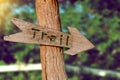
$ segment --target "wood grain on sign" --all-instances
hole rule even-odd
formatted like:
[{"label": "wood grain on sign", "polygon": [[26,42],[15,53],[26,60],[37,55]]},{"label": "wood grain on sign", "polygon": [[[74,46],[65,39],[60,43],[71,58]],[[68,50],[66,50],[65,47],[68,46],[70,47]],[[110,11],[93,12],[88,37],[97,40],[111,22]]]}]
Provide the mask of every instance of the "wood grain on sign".
[{"label": "wood grain on sign", "polygon": [[23,32],[21,33],[22,32],[15,34],[11,35],[7,37],[5,37],[5,41],[6,40],[17,42],[30,43],[36,44],[47,45],[58,46],[62,47],[66,47],[70,48],[72,44],[71,45],[72,40],[71,35],[60,32],[54,29],[50,29],[50,28],[43,27],[27,22],[17,19],[13,18],[15,19],[12,19],[12,22],[17,25],[17,27],[21,29]]},{"label": "wood grain on sign", "polygon": [[90,49],[94,47],[94,45],[81,34],[76,28],[68,27],[69,30],[71,34],[68,34],[58,31],[57,30],[44,27],[42,27],[38,25],[33,24],[22,20],[17,19],[13,18],[15,19],[12,19],[12,21],[15,25],[23,31],[21,32],[7,36],[4,37],[5,40],[15,42],[30,43],[36,44],[47,45],[55,46],[64,47],[71,48],[68,50],[64,52],[71,55],[74,55],[80,52],[82,52]]},{"label": "wood grain on sign", "polygon": [[48,45],[63,47],[68,47],[69,49],[72,45],[72,36],[68,34],[66,34],[62,32],[57,31],[57,30],[44,27],[39,26],[34,24],[32,24],[28,22],[27,22],[17,19],[13,18],[15,19],[12,19],[12,22],[17,25],[17,27],[21,29],[23,31],[19,33],[18,33],[8,36],[5,37],[5,40],[16,42],[31,43],[35,44]]}]

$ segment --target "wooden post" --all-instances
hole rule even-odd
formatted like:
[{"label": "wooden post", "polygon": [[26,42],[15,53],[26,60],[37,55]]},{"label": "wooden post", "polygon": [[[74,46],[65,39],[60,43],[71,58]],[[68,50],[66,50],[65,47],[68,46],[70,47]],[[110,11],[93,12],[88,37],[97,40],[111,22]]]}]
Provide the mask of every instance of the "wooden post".
[{"label": "wooden post", "polygon": [[[42,66],[42,72],[43,80],[67,80],[65,69],[64,63],[63,54],[62,48],[50,46],[40,46],[40,54]],[[59,32],[61,29],[61,25],[60,21],[59,12],[58,0],[36,0],[36,10],[38,22],[40,26],[48,27],[54,29],[58,30]]]}]

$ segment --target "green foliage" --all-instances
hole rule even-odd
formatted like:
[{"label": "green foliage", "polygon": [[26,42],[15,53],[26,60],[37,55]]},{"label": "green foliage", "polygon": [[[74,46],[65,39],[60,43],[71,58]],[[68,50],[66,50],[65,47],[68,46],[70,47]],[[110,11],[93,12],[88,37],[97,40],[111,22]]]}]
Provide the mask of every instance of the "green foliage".
[{"label": "green foliage", "polygon": [[10,73],[4,73],[0,74],[0,79],[3,80],[41,80],[42,78],[41,74],[40,73],[42,72],[38,71],[32,71],[28,72],[13,72],[12,74]]}]

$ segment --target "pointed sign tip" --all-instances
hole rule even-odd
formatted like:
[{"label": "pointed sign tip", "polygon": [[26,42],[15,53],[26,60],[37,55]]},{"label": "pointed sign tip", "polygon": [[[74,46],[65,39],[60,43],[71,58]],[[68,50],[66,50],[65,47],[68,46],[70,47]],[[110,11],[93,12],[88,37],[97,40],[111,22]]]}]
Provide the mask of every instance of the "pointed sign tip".
[{"label": "pointed sign tip", "polygon": [[70,27],[68,27],[69,30],[73,38],[72,45],[72,47],[66,51],[64,52],[70,55],[75,55],[81,52],[89,50],[95,47],[94,46],[85,36],[83,36],[76,28]]},{"label": "pointed sign tip", "polygon": [[10,36],[5,36],[2,38],[6,41],[10,41],[10,39],[11,41]]},{"label": "pointed sign tip", "polygon": [[78,51],[74,49],[70,49],[66,51],[64,51],[64,53],[72,56],[79,54],[77,53],[82,53],[82,52],[90,50],[94,48],[95,47],[92,43],[91,46],[88,48],[82,49],[78,49]]},{"label": "pointed sign tip", "polygon": [[7,37],[9,36],[4,36],[3,39],[6,40],[7,40]]}]

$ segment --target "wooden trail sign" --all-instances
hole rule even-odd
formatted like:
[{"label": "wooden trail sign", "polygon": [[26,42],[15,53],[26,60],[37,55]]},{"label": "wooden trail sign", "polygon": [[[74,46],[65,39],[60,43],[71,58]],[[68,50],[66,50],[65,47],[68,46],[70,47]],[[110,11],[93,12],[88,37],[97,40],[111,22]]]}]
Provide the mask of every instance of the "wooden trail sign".
[{"label": "wooden trail sign", "polygon": [[32,24],[32,23],[27,22],[17,19],[12,19],[12,21],[17,27],[21,29],[22,32],[21,32],[7,36],[4,37],[5,40],[15,42],[30,43],[37,44],[41,44],[40,47],[40,55],[42,67],[42,79],[45,80],[67,80],[66,72],[65,70],[63,50],[61,47],[64,47],[71,48],[64,52],[71,55],[75,55],[76,53],[90,49],[94,47],[92,43],[87,40],[76,28],[72,28],[70,27],[68,28],[71,34],[67,34],[60,32],[61,30],[61,24],[59,12],[59,5],[58,0],[35,0],[35,4],[37,17],[38,23],[40,26]]},{"label": "wooden trail sign", "polygon": [[4,37],[4,40],[15,42],[29,43],[36,44],[46,45],[55,46],[64,47],[71,48],[64,52],[71,55],[74,55],[80,52],[85,51],[94,47],[94,45],[83,36],[76,28],[68,27],[69,30],[71,34],[68,34],[58,31],[57,30],[44,27],[42,27],[38,25],[33,24],[25,21],[14,18],[11,20],[19,29],[23,32],[21,32],[7,36]]}]

